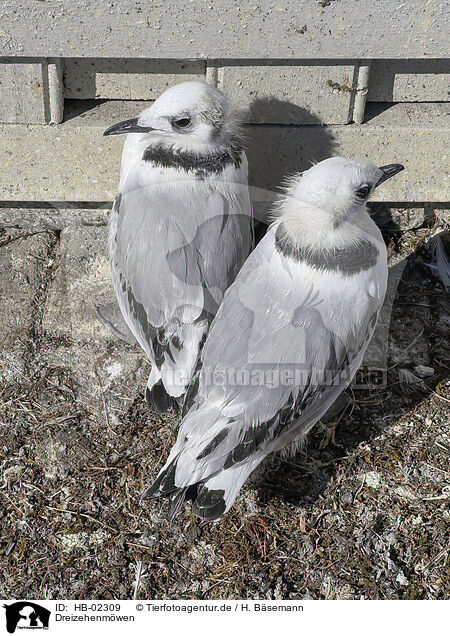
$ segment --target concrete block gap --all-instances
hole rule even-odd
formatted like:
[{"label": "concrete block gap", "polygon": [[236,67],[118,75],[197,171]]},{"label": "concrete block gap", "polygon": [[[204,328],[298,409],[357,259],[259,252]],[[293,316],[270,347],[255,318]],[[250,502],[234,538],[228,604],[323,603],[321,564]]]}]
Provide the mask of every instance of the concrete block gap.
[{"label": "concrete block gap", "polygon": [[48,229],[49,240],[46,253],[44,257],[44,263],[39,268],[39,282],[31,306],[30,329],[30,345],[24,354],[24,369],[26,374],[33,375],[36,371],[35,366],[36,358],[40,350],[42,342],[42,326],[48,290],[57,268],[59,264],[59,250],[61,230],[56,229],[52,230]]},{"label": "concrete block gap", "polygon": [[44,209],[48,210],[52,209],[59,210],[67,210],[71,209],[76,210],[83,210],[110,209],[114,200],[97,202],[93,201],[40,201],[32,200],[14,201],[2,200],[0,203],[0,209],[6,209],[10,208],[19,209]]}]

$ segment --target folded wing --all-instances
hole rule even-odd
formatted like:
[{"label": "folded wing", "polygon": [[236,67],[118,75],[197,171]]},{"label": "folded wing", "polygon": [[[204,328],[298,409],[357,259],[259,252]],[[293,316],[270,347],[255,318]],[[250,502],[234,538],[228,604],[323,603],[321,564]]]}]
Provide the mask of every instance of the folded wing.
[{"label": "folded wing", "polygon": [[203,491],[202,517],[209,518],[206,491],[215,492],[211,509],[217,510],[217,491],[224,491],[221,497],[227,510],[245,479],[267,454],[306,433],[325,412],[349,382],[358,368],[376,322],[380,301],[366,293],[352,307],[342,303],[342,298],[333,298],[333,277],[315,273],[311,267],[286,258],[276,250],[273,228],[250,256],[235,282],[228,291],[213,323],[202,353],[202,366],[187,396],[189,411],[182,423],[177,441],[164,468],[150,492],[180,499],[179,490],[197,488],[195,502]]}]

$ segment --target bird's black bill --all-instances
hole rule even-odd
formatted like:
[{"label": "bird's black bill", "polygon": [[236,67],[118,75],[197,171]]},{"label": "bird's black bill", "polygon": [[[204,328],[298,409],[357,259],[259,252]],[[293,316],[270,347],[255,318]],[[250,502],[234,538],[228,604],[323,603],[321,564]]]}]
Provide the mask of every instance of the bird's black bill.
[{"label": "bird's black bill", "polygon": [[384,173],[375,185],[377,187],[387,180],[394,176],[401,171],[404,170],[404,166],[401,164],[391,164],[387,165],[378,167]]},{"label": "bird's black bill", "polygon": [[138,118],[134,118],[132,119],[126,120],[115,124],[108,128],[103,134],[105,136],[118,134],[133,133],[143,133],[152,131],[154,129],[150,127],[141,126],[138,122]]}]

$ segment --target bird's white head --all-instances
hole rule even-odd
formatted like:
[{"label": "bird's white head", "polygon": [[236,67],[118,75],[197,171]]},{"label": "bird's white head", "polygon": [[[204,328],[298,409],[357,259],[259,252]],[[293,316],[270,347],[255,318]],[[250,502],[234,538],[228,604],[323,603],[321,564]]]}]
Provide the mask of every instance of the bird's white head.
[{"label": "bird's white head", "polygon": [[342,231],[347,234],[350,226],[357,226],[362,216],[367,217],[366,203],[373,191],[385,181],[405,168],[400,164],[392,164],[379,167],[370,164],[339,157],[333,157],[316,164],[306,171],[288,179],[286,191],[279,205],[277,216],[281,217],[291,235],[306,239],[309,232],[311,241],[318,238]]},{"label": "bird's white head", "polygon": [[359,162],[340,157],[333,157],[320,162],[303,173],[292,178],[287,192],[299,201],[326,211],[337,223],[350,217],[365,205],[370,196],[379,185],[403,169],[402,164],[392,164],[387,166],[377,167],[368,163]]},{"label": "bird's white head", "polygon": [[229,145],[236,128],[233,113],[224,94],[215,88],[205,83],[192,81],[178,84],[165,91],[150,107],[145,110],[136,118],[115,124],[106,130],[104,135],[110,135],[126,133],[137,133],[142,137],[138,140],[148,144],[157,143],[163,143],[180,150],[193,150],[203,154]]}]

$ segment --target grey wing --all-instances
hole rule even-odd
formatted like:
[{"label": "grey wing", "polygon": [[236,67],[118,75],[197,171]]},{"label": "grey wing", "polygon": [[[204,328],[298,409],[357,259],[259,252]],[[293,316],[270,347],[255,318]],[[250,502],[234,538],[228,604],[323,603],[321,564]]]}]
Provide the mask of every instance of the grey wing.
[{"label": "grey wing", "polygon": [[116,201],[112,217],[110,233],[110,251],[114,282],[120,307],[129,327],[155,365],[183,366],[189,373],[196,361],[199,344],[222,298],[223,293],[248,253],[251,239],[249,208],[246,214],[247,189],[241,185],[236,196],[229,200],[225,194],[206,184],[190,188],[176,182],[156,185],[150,188],[139,187],[139,175],[132,174],[127,181],[125,190]]},{"label": "grey wing", "polygon": [[204,188],[210,188],[210,192],[207,215],[203,215],[198,219],[193,237],[168,254],[167,260],[172,273],[187,284],[202,287],[204,294],[204,309],[211,317],[215,315],[226,291],[233,282],[253,247],[253,226],[251,205],[247,182],[247,162],[245,153],[241,154],[240,167],[231,173],[225,173],[232,179],[212,180],[204,184]]},{"label": "grey wing", "polygon": [[198,227],[195,235],[191,241],[168,254],[167,259],[171,272],[179,279],[183,280],[189,285],[202,287],[204,296],[203,310],[212,317],[216,314],[225,292],[234,281],[241,267],[245,261],[251,249],[252,243],[252,236],[251,219],[249,215],[237,214],[230,210],[230,202],[221,195],[215,201],[219,204],[220,214],[206,220]]},{"label": "grey wing", "polygon": [[270,231],[250,257],[233,285],[228,291],[211,328],[201,356],[202,368],[188,394],[191,408],[182,424],[177,442],[168,461],[176,461],[175,486],[183,487],[247,462],[250,470],[267,454],[308,430],[326,411],[356,372],[376,321],[378,304],[369,297],[363,323],[350,328],[334,308],[331,313],[320,288],[306,282],[292,294],[292,267],[274,248],[273,235]]}]

